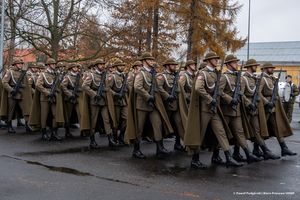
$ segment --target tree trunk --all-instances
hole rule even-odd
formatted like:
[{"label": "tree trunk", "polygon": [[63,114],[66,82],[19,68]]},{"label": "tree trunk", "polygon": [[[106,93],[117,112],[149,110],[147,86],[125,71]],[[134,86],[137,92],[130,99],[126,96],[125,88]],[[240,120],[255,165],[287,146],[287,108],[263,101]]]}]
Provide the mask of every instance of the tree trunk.
[{"label": "tree trunk", "polygon": [[152,8],[149,8],[148,12],[147,21],[147,27],[146,25],[147,29],[146,42],[146,47],[147,51],[150,51],[151,49],[152,32],[152,25],[151,27],[152,22]]},{"label": "tree trunk", "polygon": [[191,4],[190,5],[191,17],[188,30],[187,46],[187,60],[192,59],[193,59],[193,41],[194,43],[193,38],[194,32],[195,16],[196,4],[196,0],[192,0]]},{"label": "tree trunk", "polygon": [[11,31],[9,43],[8,58],[8,64],[9,66],[12,65],[13,61],[13,58],[15,53],[15,49],[16,31],[16,17],[15,19],[13,0],[9,0],[8,2],[8,6],[9,14],[11,15],[10,22],[10,33]]},{"label": "tree trunk", "polygon": [[158,40],[159,24],[159,0],[158,0],[155,5],[154,7],[153,20],[153,39],[152,52],[154,57],[156,58],[158,54]]}]

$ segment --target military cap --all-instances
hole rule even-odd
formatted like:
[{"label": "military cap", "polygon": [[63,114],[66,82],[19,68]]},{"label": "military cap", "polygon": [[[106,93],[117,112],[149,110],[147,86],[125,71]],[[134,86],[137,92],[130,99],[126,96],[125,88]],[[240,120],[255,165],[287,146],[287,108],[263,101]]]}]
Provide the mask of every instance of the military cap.
[{"label": "military cap", "polygon": [[73,68],[73,67],[77,67],[79,65],[76,63],[71,63],[67,65],[67,69],[69,70]]},{"label": "military cap", "polygon": [[163,64],[163,66],[170,65],[178,65],[178,63],[173,59],[167,59]]},{"label": "military cap", "polygon": [[115,61],[111,66],[111,67],[124,66],[126,65],[124,62],[119,59]]},{"label": "military cap", "polygon": [[202,62],[199,67],[199,71],[200,70],[206,67],[207,65],[207,63],[206,62]]},{"label": "military cap", "polygon": [[44,63],[40,62],[37,62],[37,68],[44,69],[42,68],[46,68],[45,67]]},{"label": "military cap", "polygon": [[12,65],[20,64],[24,64],[24,63],[23,59],[19,58],[15,58],[14,60],[13,58],[13,64]]},{"label": "military cap", "polygon": [[68,64],[64,62],[58,62],[57,65],[57,67],[67,67]]},{"label": "military cap", "polygon": [[238,63],[239,59],[235,56],[236,55],[230,54],[226,56],[225,59],[224,64],[228,64],[228,63],[237,61]]},{"label": "military cap", "polygon": [[143,65],[141,61],[135,61],[132,66],[132,67],[139,66]]},{"label": "military cap", "polygon": [[219,59],[220,57],[214,52],[209,52],[204,56],[206,57],[202,60],[205,61],[213,59]]},{"label": "military cap", "polygon": [[28,67],[29,68],[38,68],[37,65],[37,63],[33,62],[34,63],[30,63]]},{"label": "military cap", "polygon": [[261,68],[263,69],[270,68],[274,68],[276,67],[271,64],[273,63],[268,62],[266,63],[264,63]]},{"label": "military cap", "polygon": [[261,64],[257,63],[258,62],[254,59],[251,59],[247,60],[244,66],[244,68],[255,66],[259,66]]},{"label": "military cap", "polygon": [[105,61],[101,59],[97,59],[92,63],[95,65],[101,64],[105,64]]},{"label": "military cap", "polygon": [[48,59],[47,60],[46,65],[55,64],[56,64],[56,61],[54,59],[50,58]]},{"label": "military cap", "polygon": [[184,65],[187,66],[194,64],[196,64],[198,63],[193,60],[187,60],[186,64]]},{"label": "military cap", "polygon": [[139,59],[140,61],[147,60],[155,60],[155,59],[150,52],[147,52],[143,53]]}]

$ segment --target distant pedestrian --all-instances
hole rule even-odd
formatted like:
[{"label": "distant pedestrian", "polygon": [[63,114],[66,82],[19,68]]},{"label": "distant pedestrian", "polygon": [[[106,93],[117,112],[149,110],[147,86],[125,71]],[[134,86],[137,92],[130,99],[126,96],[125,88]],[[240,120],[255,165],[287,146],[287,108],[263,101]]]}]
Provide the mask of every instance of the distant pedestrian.
[{"label": "distant pedestrian", "polygon": [[292,82],[292,77],[291,75],[287,75],[286,78],[286,83],[283,92],[283,106],[288,119],[291,124],[292,118],[293,109],[295,101],[297,95],[299,95],[299,90],[297,86]]}]

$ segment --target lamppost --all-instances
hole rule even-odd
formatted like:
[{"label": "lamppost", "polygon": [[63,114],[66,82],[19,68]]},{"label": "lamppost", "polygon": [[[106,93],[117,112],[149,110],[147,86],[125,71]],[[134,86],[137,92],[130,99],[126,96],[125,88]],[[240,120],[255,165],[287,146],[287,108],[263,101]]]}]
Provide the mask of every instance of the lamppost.
[{"label": "lamppost", "polygon": [[250,11],[251,7],[251,0],[249,0],[249,4],[248,19],[248,32],[247,43],[248,41],[247,48],[247,60],[249,60],[249,56],[250,42],[250,13],[251,9]]},{"label": "lamppost", "polygon": [[3,67],[3,59],[4,37],[4,30],[5,26],[4,28],[5,11],[5,0],[1,0],[1,6],[0,11],[1,11],[0,15],[1,14],[0,18],[1,16],[0,32],[0,66],[1,68],[0,71]]}]

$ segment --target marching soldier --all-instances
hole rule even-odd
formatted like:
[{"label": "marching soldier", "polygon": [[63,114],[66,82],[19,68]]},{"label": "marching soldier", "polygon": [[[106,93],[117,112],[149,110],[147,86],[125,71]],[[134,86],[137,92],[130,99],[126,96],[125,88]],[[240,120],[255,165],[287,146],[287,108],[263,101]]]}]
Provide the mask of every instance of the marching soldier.
[{"label": "marching soldier", "polygon": [[292,120],[292,117],[294,105],[296,97],[297,96],[299,95],[299,90],[297,86],[292,82],[292,77],[291,75],[287,75],[286,78],[286,84],[284,88],[283,95],[283,107],[287,116],[288,119],[291,124]]},{"label": "marching soldier", "polygon": [[[217,139],[218,143],[224,151],[226,159],[226,166],[240,167],[242,164],[235,161],[231,156],[228,138],[232,137],[229,129],[226,123],[219,106],[219,95],[214,94],[221,94],[222,90],[219,86],[219,82],[218,78],[221,74],[216,69],[219,57],[215,52],[210,52],[205,55],[204,61],[207,62],[207,66],[198,73],[195,79],[195,84],[192,90],[191,103],[189,109],[188,119],[187,122],[184,143],[188,149],[189,153],[193,153],[191,164],[191,168],[202,169],[208,168],[205,164],[201,163],[199,159],[200,146],[205,145],[206,139],[210,134],[208,127],[209,126]],[[225,164],[219,154],[219,150],[215,148],[212,158],[212,164]],[[211,144],[215,147],[216,147],[216,144]],[[214,96],[218,96],[215,99]],[[207,141],[208,143],[212,141]]]},{"label": "marching soldier", "polygon": [[184,139],[184,132],[185,132],[184,128],[181,114],[180,110],[183,105],[179,103],[179,99],[180,89],[178,86],[178,82],[179,76],[176,71],[176,68],[178,64],[172,59],[168,59],[163,65],[166,69],[161,73],[157,75],[157,79],[158,89],[164,101],[165,108],[172,123],[173,127],[175,127],[176,137],[175,139],[174,150],[181,151],[185,151],[184,147],[181,144],[181,139]]},{"label": "marching soldier", "polygon": [[[124,136],[126,128],[127,112],[127,99],[128,85],[127,81],[128,79],[127,75],[124,74],[125,64],[120,60],[116,60],[112,65],[112,67],[116,68],[115,72],[111,73],[108,77],[107,79],[107,83],[108,87],[114,98],[114,102],[115,110],[116,115],[117,127],[114,127],[115,134],[117,141],[119,145],[125,145]],[[120,131],[119,136],[117,132],[119,129]]]},{"label": "marching soldier", "polygon": [[196,62],[192,60],[188,60],[186,63],[185,68],[186,68],[180,75],[179,83],[181,84],[184,89],[186,97],[186,100],[188,104],[190,103],[191,93],[193,82],[195,76],[196,68]]},{"label": "marching soldier", "polygon": [[135,61],[132,66],[132,68],[133,70],[129,72],[128,77],[128,84],[129,88],[133,88],[134,80],[135,76],[138,74],[142,67],[143,66],[141,61]]},{"label": "marching soldier", "polygon": [[[265,107],[265,112],[269,130],[269,135],[276,137],[280,145],[281,149],[281,156],[293,156],[298,154],[291,151],[287,146],[284,140],[284,137],[287,137],[293,134],[287,118],[284,111],[278,95],[278,85],[275,84],[277,79],[273,75],[274,69],[275,67],[270,63],[264,63],[262,67],[263,72],[262,79],[260,87],[260,91],[261,99]],[[272,102],[272,96],[277,97]]]},{"label": "marching soldier", "polygon": [[[107,136],[110,147],[116,147],[117,145],[113,138],[113,132],[111,126],[110,120],[110,116],[114,115],[114,113],[110,112],[108,103],[113,103],[108,100],[106,92],[107,88],[106,81],[106,74],[105,63],[102,59],[97,59],[94,63],[94,70],[88,73],[82,85],[82,88],[88,96],[90,109],[90,117],[89,115],[90,123],[90,148],[95,149],[99,148],[99,147],[95,140],[95,136],[97,125],[98,117],[102,116],[101,117],[101,121],[103,122],[104,129]],[[88,111],[83,110],[84,113]],[[85,120],[87,119],[82,119]]]},{"label": "marching soldier", "polygon": [[[246,114],[246,119],[250,124],[250,129],[254,136],[254,145],[253,154],[258,157],[263,157],[265,160],[270,159],[278,159],[281,157],[272,153],[268,148],[265,143],[263,137],[267,136],[267,125],[264,113],[262,114],[264,108],[261,101],[259,101],[259,86],[261,79],[255,76],[256,71],[259,64],[253,59],[249,59],[244,66],[247,70],[242,77],[244,82],[245,82],[243,92],[244,90],[244,94],[242,97],[242,104],[245,108]],[[260,147],[261,148],[263,152],[260,151]]]},{"label": "marching soldier", "polygon": [[29,66],[29,70],[27,72],[28,82],[31,87],[32,91],[32,95],[34,94],[36,82],[37,81],[39,68],[36,63],[32,63],[32,64],[33,65]]},{"label": "marching soldier", "polygon": [[[37,125],[41,124],[41,132],[43,140],[55,140],[60,141],[61,139],[57,132],[58,128],[57,129],[58,123],[64,123],[62,104],[62,100],[60,94],[56,94],[57,90],[52,95],[51,91],[55,87],[56,81],[62,77],[56,72],[56,61],[51,58],[46,61],[46,70],[40,74],[37,80],[36,84],[36,88],[34,100],[34,105],[37,106],[32,106],[31,117],[31,124]],[[50,129],[50,136],[47,132],[47,121],[51,121],[49,125]],[[36,113],[40,113],[40,119],[35,119],[38,118]],[[55,90],[59,88],[58,84]]]},{"label": "marching soldier", "polygon": [[65,137],[68,138],[73,138],[73,136],[70,131],[70,126],[73,110],[75,111],[77,117],[77,121],[81,122],[80,121],[80,118],[79,99],[81,91],[81,74],[80,72],[81,64],[72,63],[68,65],[68,69],[69,73],[66,74],[61,84],[61,88],[64,94],[64,99],[66,108],[66,116],[65,133]]},{"label": "marching soldier", "polygon": [[132,156],[136,158],[143,159],[146,157],[145,156],[140,149],[140,142],[143,136],[145,136],[149,130],[144,126],[150,123],[146,123],[146,119],[149,119],[153,129],[154,139],[156,143],[156,155],[160,157],[168,155],[169,151],[164,147],[163,140],[163,126],[165,129],[166,134],[174,132],[171,125],[160,95],[157,90],[156,74],[155,69],[155,58],[149,53],[144,53],[139,60],[143,63],[143,67],[140,71],[136,76],[134,82],[134,89],[131,94],[129,99],[128,116],[126,134],[125,132],[126,141],[130,143],[134,143],[134,147],[133,151]]},{"label": "marching soldier", "polygon": [[[262,160],[251,153],[247,144],[246,138],[243,126],[242,119],[241,106],[240,102],[244,87],[243,88],[244,81],[243,83],[241,77],[242,76],[238,77],[239,70],[238,67],[239,67],[238,63],[239,59],[238,59],[233,55],[231,54],[226,56],[224,64],[227,66],[227,71],[223,75],[221,79],[221,87],[224,88],[221,97],[221,108],[224,115],[226,121],[236,141],[235,142],[236,144],[234,148],[233,158],[238,161],[241,162],[245,161],[239,151],[240,146],[244,151],[247,158],[247,162],[249,163],[261,161]],[[234,93],[237,93],[237,96],[234,97]],[[240,84],[239,88],[236,84]]]},{"label": "marching soldier", "polygon": [[[28,123],[29,116],[30,112],[30,107],[32,100],[31,94],[31,90],[28,82],[27,71],[23,69],[24,63],[22,59],[15,59],[11,68],[7,70],[2,80],[3,86],[5,93],[2,92],[3,98],[1,99],[8,98],[8,105],[3,105],[4,101],[2,102],[1,109],[1,115],[7,116],[7,124],[9,133],[16,133],[12,125],[12,121],[14,117],[19,117],[23,116],[25,120],[25,126],[26,132],[31,132],[32,130]],[[8,106],[8,111],[7,109]]]}]

